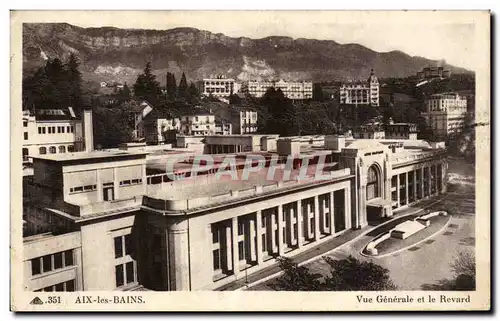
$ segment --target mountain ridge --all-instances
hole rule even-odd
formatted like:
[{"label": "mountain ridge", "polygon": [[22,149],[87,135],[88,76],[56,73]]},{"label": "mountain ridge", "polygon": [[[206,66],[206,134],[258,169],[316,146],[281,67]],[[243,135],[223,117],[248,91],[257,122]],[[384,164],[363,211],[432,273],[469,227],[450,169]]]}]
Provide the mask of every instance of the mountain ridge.
[{"label": "mountain ridge", "polygon": [[189,80],[198,80],[216,74],[221,74],[241,80],[279,78],[294,80],[328,81],[367,78],[372,68],[379,77],[405,77],[413,75],[424,67],[440,65],[451,69],[452,73],[470,73],[466,69],[446,64],[441,61],[415,56],[410,56],[399,50],[387,52],[378,52],[356,43],[340,44],[333,40],[294,38],[283,36],[272,36],[256,39],[245,37],[234,38],[221,34],[189,27],[182,27],[164,30],[152,29],[124,29],[113,27],[100,27],[84,28],[65,23],[29,23],[23,25],[23,71],[27,75],[44,64],[47,58],[56,58],[66,59],[70,53],[75,53],[82,63],[81,68],[84,79],[96,81],[113,81],[133,83],[147,62],[151,62],[154,72],[163,85],[167,71],[179,74],[185,72]]}]

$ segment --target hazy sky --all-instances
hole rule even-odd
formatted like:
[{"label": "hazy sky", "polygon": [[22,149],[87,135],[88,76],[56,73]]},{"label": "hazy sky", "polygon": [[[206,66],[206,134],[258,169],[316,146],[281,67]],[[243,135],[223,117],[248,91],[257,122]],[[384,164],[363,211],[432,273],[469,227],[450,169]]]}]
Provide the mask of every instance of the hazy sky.
[{"label": "hazy sky", "polygon": [[124,28],[168,29],[178,27],[193,27],[233,37],[241,37],[260,38],[273,35],[288,36],[295,38],[308,38],[333,40],[342,43],[359,43],[371,49],[381,52],[400,50],[412,56],[421,56],[432,59],[444,59],[448,63],[473,70],[479,56],[474,44],[478,32],[474,24],[474,16],[465,12],[378,12],[300,11],[283,11],[279,12],[265,11],[157,11],[149,12],[145,11],[97,12],[80,12],[77,17],[64,20],[63,11],[58,19],[84,27],[114,26]]}]

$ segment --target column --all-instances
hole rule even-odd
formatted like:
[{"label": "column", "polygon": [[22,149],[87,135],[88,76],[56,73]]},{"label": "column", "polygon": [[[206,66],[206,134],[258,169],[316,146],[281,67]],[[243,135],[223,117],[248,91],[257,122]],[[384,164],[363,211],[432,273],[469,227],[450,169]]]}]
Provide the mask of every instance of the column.
[{"label": "column", "polygon": [[189,278],[190,274],[189,268],[188,229],[187,219],[176,219],[171,222],[167,232],[168,234],[167,240],[168,244],[168,256],[170,281],[170,289],[177,291],[191,291]]},{"label": "column", "polygon": [[289,207],[287,219],[287,227],[286,227],[289,234],[288,241],[289,239],[289,246],[291,247],[296,244],[296,235],[294,227],[294,223],[295,223],[294,219],[295,213],[293,204],[292,203]]},{"label": "column", "polygon": [[256,212],[256,242],[257,246],[256,247],[257,264],[262,264],[263,260],[262,243],[262,213],[260,210]]},{"label": "column", "polygon": [[423,200],[424,196],[424,167],[422,167],[421,169],[420,167],[421,177],[421,187],[420,185],[421,193],[421,197]]},{"label": "column", "polygon": [[120,192],[119,183],[117,172],[117,167],[113,168],[113,180],[114,198],[117,199],[115,200],[120,199],[119,192]]},{"label": "column", "polygon": [[439,193],[438,178],[437,180],[438,172],[438,164],[435,164],[434,167],[434,177],[435,191],[435,195],[438,195]]},{"label": "column", "polygon": [[[329,197],[323,197],[322,206],[321,218],[322,222],[321,228],[323,233],[327,233],[328,230],[327,225],[327,212],[329,209],[328,207],[327,209],[327,204],[329,201]],[[329,216],[329,211],[328,214]]]},{"label": "column", "polygon": [[413,173],[413,190],[414,200],[415,202],[418,198],[417,197],[417,178],[416,180],[417,174],[417,170],[414,170]]},{"label": "column", "polygon": [[278,223],[277,221],[278,235],[278,253],[281,257],[284,253],[284,249],[283,230],[283,206],[279,204],[278,208],[277,217]]},{"label": "column", "polygon": [[296,214],[297,220],[297,242],[298,248],[301,248],[303,244],[303,229],[302,210],[302,201],[300,198],[297,202],[297,216]]},{"label": "column", "polygon": [[406,201],[406,205],[408,205],[410,201],[409,200],[409,195],[408,191],[409,193],[408,180],[408,174],[410,173],[406,172],[405,175],[405,189]]},{"label": "column", "polygon": [[256,249],[255,239],[257,235],[256,233],[255,220],[253,219],[249,219],[249,237],[248,241],[250,245],[249,247],[250,249],[250,258],[252,262],[255,262],[257,260]]},{"label": "column", "polygon": [[320,233],[320,220],[319,203],[319,199],[318,195],[315,195],[313,200],[314,204],[314,218],[315,232],[314,230],[315,236],[315,241],[319,241]]},{"label": "column", "polygon": [[233,272],[235,276],[239,276],[238,275],[240,271],[239,266],[240,257],[239,259],[238,240],[238,217],[233,217],[232,220],[231,228],[232,232],[232,242],[233,262]]},{"label": "column", "polygon": [[427,169],[428,175],[428,186],[429,198],[432,194],[432,182],[431,178],[432,172],[432,167],[430,166],[426,167],[429,169]]},{"label": "column", "polygon": [[333,235],[335,234],[334,219],[334,191],[333,191],[329,193],[330,205],[330,214],[329,212],[330,218],[330,234]]},{"label": "column", "polygon": [[97,194],[97,200],[98,202],[102,202],[103,200],[103,196],[102,183],[100,177],[100,171],[98,168],[96,171],[96,176]]},{"label": "column", "polygon": [[397,207],[400,207],[400,179],[400,175],[398,174],[396,174],[397,178],[397,182],[396,186],[397,190]]},{"label": "column", "polygon": [[277,245],[275,236],[276,230],[275,231],[277,213],[274,209],[269,215],[269,220],[267,221],[271,224],[268,224],[268,229],[267,227],[269,237],[268,239],[270,244],[269,245],[271,249],[271,253],[277,253]]},{"label": "column", "polygon": [[232,238],[232,229],[231,231],[232,224],[232,220],[231,223],[225,225],[224,230],[225,231],[224,236],[225,240],[224,243],[226,255],[226,270],[230,271],[232,269],[234,273],[233,266],[234,268],[233,259],[232,251],[233,253]]}]

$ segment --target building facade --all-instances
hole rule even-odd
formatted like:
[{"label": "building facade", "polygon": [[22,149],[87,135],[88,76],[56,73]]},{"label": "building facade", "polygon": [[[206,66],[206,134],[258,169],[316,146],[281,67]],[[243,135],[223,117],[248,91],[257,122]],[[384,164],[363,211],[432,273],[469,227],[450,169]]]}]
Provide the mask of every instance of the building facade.
[{"label": "building facade", "polygon": [[354,105],[366,105],[379,106],[379,90],[380,86],[377,78],[374,74],[373,69],[369,78],[365,81],[348,82],[340,84],[339,95],[341,104]]},{"label": "building facade", "polygon": [[200,113],[198,114],[188,115],[184,115],[180,117],[179,122],[179,133],[183,135],[191,135],[195,136],[202,135],[214,135],[216,131],[215,120],[215,115],[207,113]]},{"label": "building facade", "polygon": [[40,155],[66,153],[70,153],[87,150],[88,151],[93,150],[93,134],[92,111],[88,110],[83,111],[81,115],[76,115],[71,107],[66,110],[61,109],[49,110],[37,110],[36,113],[31,111],[23,110],[23,143],[22,152],[23,162],[31,162],[32,158]]},{"label": "building facade", "polygon": [[245,82],[242,86],[242,92],[248,93],[251,96],[259,98],[264,96],[268,89],[272,88],[279,89],[283,92],[284,96],[288,98],[293,100],[297,100],[312,99],[313,83],[309,81],[286,81],[282,79],[276,81],[268,81],[252,80]]},{"label": "building facade", "polygon": [[427,122],[434,134],[435,138],[440,139],[445,139],[451,135],[455,135],[463,129],[465,117],[467,112],[467,99],[455,93],[444,93],[440,94],[436,94],[429,97],[425,102],[426,112],[422,113]]},{"label": "building facade", "polygon": [[[24,269],[26,290],[39,291],[105,290],[123,291],[144,288],[158,291],[209,290],[221,289],[235,281],[275,263],[278,256],[292,256],[374,221],[393,215],[393,211],[444,192],[446,188],[447,160],[445,150],[440,148],[417,148],[397,140],[347,139],[341,136],[323,136],[323,148],[311,138],[296,138],[278,139],[277,144],[266,144],[265,136],[242,135],[241,142],[250,139],[252,147],[225,149],[220,153],[219,146],[237,146],[238,136],[205,136],[199,143],[205,144],[212,154],[232,153],[236,157],[238,176],[249,157],[258,156],[265,158],[264,171],[251,173],[246,180],[217,178],[216,171],[225,166],[217,159],[213,168],[193,168],[193,158],[185,153],[166,153],[162,159],[138,152],[96,152],[67,155],[47,155],[34,159],[34,176],[26,189],[27,197],[24,204],[24,220],[29,224],[25,234]],[[301,164],[306,160],[313,173],[321,157],[325,157],[329,178],[318,181],[308,174],[306,178],[298,179]],[[288,162],[288,156],[292,156],[292,172],[287,178],[279,167],[271,180],[266,175],[274,154],[279,165]],[[37,238],[31,234],[53,233]],[[196,178],[186,179],[196,171]],[[172,169],[169,163],[176,160]]]},{"label": "building facade", "polygon": [[416,74],[417,78],[421,80],[428,80],[436,78],[441,79],[445,78],[449,78],[451,75],[451,71],[448,69],[444,69],[444,67],[426,67]]},{"label": "building facade", "polygon": [[238,86],[233,78],[227,78],[223,75],[219,75],[215,77],[205,78],[201,81],[198,82],[198,88],[201,94],[205,96],[223,97],[227,97],[238,92]]}]

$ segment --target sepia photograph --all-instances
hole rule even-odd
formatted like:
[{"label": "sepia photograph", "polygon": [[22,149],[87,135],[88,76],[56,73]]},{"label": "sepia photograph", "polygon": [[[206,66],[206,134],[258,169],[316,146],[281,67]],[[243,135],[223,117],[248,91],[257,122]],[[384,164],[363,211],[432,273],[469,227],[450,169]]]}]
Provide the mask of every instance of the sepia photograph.
[{"label": "sepia photograph", "polygon": [[[490,310],[490,11],[11,11],[11,176],[12,195],[11,230],[11,311],[91,310],[317,310],[348,311],[375,310]],[[319,299],[301,306],[304,295]],[[317,302],[334,295],[337,302]]]}]

